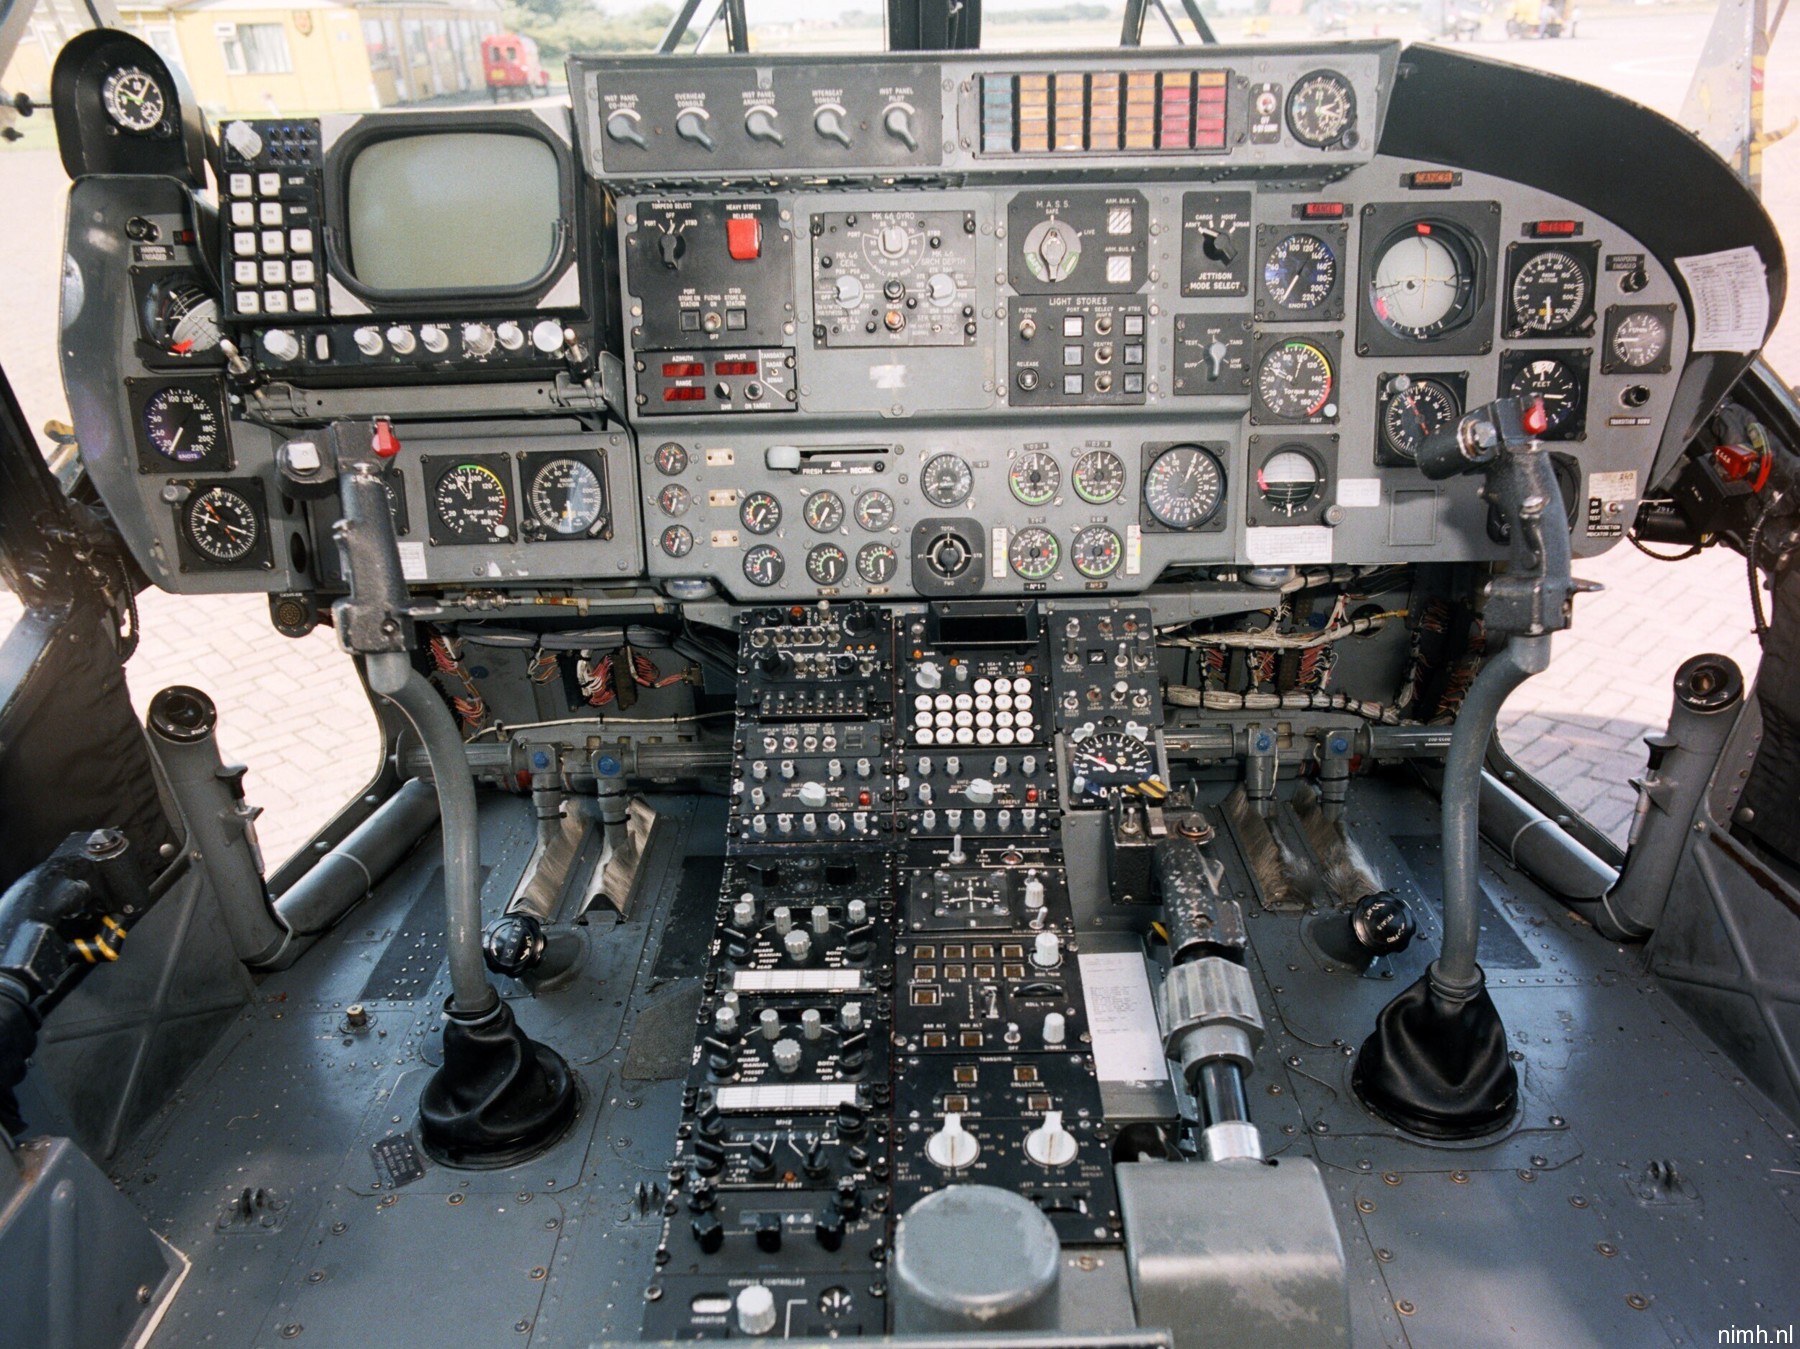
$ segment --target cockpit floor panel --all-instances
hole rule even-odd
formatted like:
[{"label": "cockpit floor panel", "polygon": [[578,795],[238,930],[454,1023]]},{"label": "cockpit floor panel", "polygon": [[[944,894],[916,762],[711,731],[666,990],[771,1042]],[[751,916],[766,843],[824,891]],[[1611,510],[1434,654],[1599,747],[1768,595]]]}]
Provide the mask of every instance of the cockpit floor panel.
[{"label": "cockpit floor panel", "polygon": [[[507,1170],[459,1173],[425,1161],[422,1177],[391,1189],[371,1149],[408,1132],[439,1044],[438,1015],[447,991],[441,959],[424,973],[438,858],[435,839],[294,969],[274,976],[114,1172],[157,1229],[194,1262],[153,1346],[579,1346],[636,1336],[652,1265],[693,1024],[692,943],[707,931],[724,810],[716,798],[669,797],[634,913],[591,924],[582,972],[559,991],[511,997],[522,1025],[567,1055],[582,1083],[581,1113],[572,1131],[542,1158]],[[1349,1258],[1358,1345],[1713,1343],[1723,1327],[1800,1320],[1800,1150],[1788,1123],[1643,971],[1639,953],[1606,942],[1493,853],[1485,854],[1486,949],[1528,957],[1490,962],[1490,986],[1518,1058],[1525,1108],[1499,1139],[1457,1147],[1427,1147],[1370,1118],[1348,1089],[1351,1060],[1380,1007],[1421,973],[1437,947],[1435,801],[1408,781],[1358,780],[1346,824],[1373,869],[1420,914],[1420,938],[1385,977],[1363,978],[1323,954],[1314,931],[1325,910],[1264,911],[1239,851],[1221,846],[1229,888],[1247,902],[1258,992],[1270,1031],[1250,1080],[1252,1111],[1273,1154],[1313,1156],[1323,1167]],[[529,857],[534,824],[526,800],[483,797],[484,902],[494,911],[507,900]],[[372,1028],[360,1036],[343,1028],[344,1007],[367,992]],[[408,979],[380,981],[378,971],[411,961]]]}]

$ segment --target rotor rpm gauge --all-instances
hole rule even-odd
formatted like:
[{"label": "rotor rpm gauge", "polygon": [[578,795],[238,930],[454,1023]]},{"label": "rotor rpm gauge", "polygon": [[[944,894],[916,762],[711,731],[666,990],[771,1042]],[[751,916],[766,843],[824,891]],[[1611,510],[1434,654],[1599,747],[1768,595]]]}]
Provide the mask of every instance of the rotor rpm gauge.
[{"label": "rotor rpm gauge", "polygon": [[512,536],[510,489],[497,467],[484,460],[464,460],[451,462],[436,479],[432,494],[434,520],[433,537],[436,542],[461,543],[505,543]]},{"label": "rotor rpm gauge", "polygon": [[533,524],[555,538],[576,538],[596,533],[605,524],[606,494],[600,475],[592,465],[574,457],[554,456],[540,462],[528,470],[530,477],[525,497]]},{"label": "rotor rpm gauge", "polygon": [[1090,504],[1106,504],[1117,498],[1123,489],[1125,480],[1125,466],[1119,456],[1109,451],[1095,450],[1082,455],[1076,462],[1072,471],[1072,481],[1076,494],[1081,500]]},{"label": "rotor rpm gauge", "polygon": [[810,528],[819,533],[834,533],[843,523],[845,516],[845,506],[841,497],[831,490],[820,490],[808,496],[803,507],[803,517]]},{"label": "rotor rpm gauge", "polygon": [[1382,445],[1394,458],[1408,463],[1415,462],[1420,445],[1430,436],[1451,426],[1462,414],[1461,399],[1450,386],[1438,379],[1398,375],[1386,384],[1381,393],[1380,431]]},{"label": "rotor rpm gauge", "polygon": [[1031,451],[1015,459],[1009,470],[1009,486],[1016,499],[1029,506],[1041,506],[1049,504],[1056,496],[1061,487],[1061,471],[1054,458],[1043,451]]},{"label": "rotor rpm gauge", "polygon": [[1279,310],[1292,313],[1310,312],[1325,304],[1334,293],[1338,272],[1338,257],[1325,238],[1310,233],[1294,233],[1283,238],[1268,251],[1263,263],[1262,281],[1269,300]]},{"label": "rotor rpm gauge", "polygon": [[1152,462],[1145,476],[1144,503],[1151,516],[1160,524],[1170,529],[1185,530],[1197,528],[1209,522],[1218,511],[1224,496],[1224,472],[1214,453],[1198,445],[1182,444],[1162,450]]},{"label": "rotor rpm gauge", "polygon": [[772,545],[762,544],[752,548],[745,553],[742,564],[743,574],[750,583],[761,588],[767,588],[779,584],[785,573],[785,560],[781,552]]},{"label": "rotor rpm gauge", "polygon": [[1592,287],[1589,267],[1572,250],[1551,247],[1514,261],[1514,272],[1508,287],[1509,331],[1514,336],[1559,334],[1581,327],[1590,310]]},{"label": "rotor rpm gauge", "polygon": [[855,563],[858,577],[870,586],[884,586],[893,579],[898,567],[898,553],[890,544],[876,542],[868,544],[859,550]]},{"label": "rotor rpm gauge", "polygon": [[928,461],[922,469],[920,480],[923,493],[931,504],[943,508],[955,506],[968,498],[973,486],[973,474],[970,466],[962,457],[952,454],[939,454]]},{"label": "rotor rpm gauge", "polygon": [[171,385],[158,388],[148,394],[143,405],[143,431],[150,448],[164,459],[177,464],[194,465],[212,459],[222,448],[222,425],[213,398],[201,389],[184,385]]},{"label": "rotor rpm gauge", "polygon": [[112,71],[106,78],[101,87],[102,105],[108,117],[121,129],[137,134],[153,132],[163,121],[167,106],[164,91],[154,77],[139,67],[128,66]]},{"label": "rotor rpm gauge", "polygon": [[773,533],[779,526],[782,519],[782,509],[779,501],[773,494],[766,491],[756,491],[745,496],[740,506],[739,516],[742,526],[751,533],[759,536]]},{"label": "rotor rpm gauge", "polygon": [[1368,281],[1368,300],[1374,316],[1387,331],[1409,341],[1426,343],[1457,327],[1470,317],[1475,300],[1476,253],[1460,229],[1437,221],[1412,221],[1385,241],[1375,259]]},{"label": "rotor rpm gauge", "polygon": [[890,495],[880,490],[870,490],[857,496],[854,507],[854,513],[857,524],[866,531],[875,532],[888,528],[893,522],[896,511],[895,503]]},{"label": "rotor rpm gauge", "polygon": [[1344,143],[1356,124],[1356,104],[1354,90],[1346,77],[1334,70],[1316,70],[1296,81],[1287,99],[1286,111],[1289,130],[1298,141],[1311,148],[1321,149]]},{"label": "rotor rpm gauge", "polygon": [[848,570],[849,560],[845,550],[835,544],[828,543],[816,546],[808,552],[805,563],[806,574],[819,587],[835,587],[842,582]]},{"label": "rotor rpm gauge", "polygon": [[1020,530],[1013,535],[1008,548],[1008,559],[1014,572],[1027,581],[1041,581],[1051,577],[1061,560],[1060,544],[1053,533],[1041,527],[1033,526]]},{"label": "rotor rpm gauge", "polygon": [[1263,355],[1256,370],[1255,390],[1263,409],[1271,417],[1287,421],[1307,421],[1335,416],[1333,360],[1317,342],[1306,339],[1288,339],[1271,346]]},{"label": "rotor rpm gauge", "polygon": [[1605,339],[1602,372],[1663,372],[1668,370],[1671,341],[1672,308],[1664,306],[1648,307],[1615,307],[1607,310]]},{"label": "rotor rpm gauge", "polygon": [[1151,746],[1138,736],[1126,730],[1102,729],[1074,742],[1070,751],[1070,784],[1076,795],[1097,795],[1118,787],[1138,785],[1156,776],[1155,754]]},{"label": "rotor rpm gauge", "polygon": [[690,553],[694,546],[694,538],[690,530],[681,525],[670,525],[663,530],[659,540],[663,553],[672,558],[681,558]]},{"label": "rotor rpm gauge", "polygon": [[228,565],[243,561],[251,555],[261,539],[262,528],[256,506],[236,488],[213,484],[191,498],[184,513],[184,522],[189,542],[201,557],[215,564]]},{"label": "rotor rpm gauge", "polygon": [[1117,570],[1123,555],[1123,544],[1118,534],[1106,525],[1090,525],[1078,531],[1071,541],[1070,556],[1075,570],[1083,577],[1092,580],[1104,579]]}]

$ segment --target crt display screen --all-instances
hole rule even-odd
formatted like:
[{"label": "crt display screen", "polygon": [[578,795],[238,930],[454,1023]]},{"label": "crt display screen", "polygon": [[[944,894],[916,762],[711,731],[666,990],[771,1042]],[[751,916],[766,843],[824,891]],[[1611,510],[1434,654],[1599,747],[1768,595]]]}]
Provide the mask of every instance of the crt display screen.
[{"label": "crt display screen", "polygon": [[536,137],[485,131],[419,134],[375,141],[358,152],[350,165],[347,198],[349,269],[359,283],[375,291],[474,291],[515,288],[539,278],[553,260],[560,210],[558,163],[552,148]]}]

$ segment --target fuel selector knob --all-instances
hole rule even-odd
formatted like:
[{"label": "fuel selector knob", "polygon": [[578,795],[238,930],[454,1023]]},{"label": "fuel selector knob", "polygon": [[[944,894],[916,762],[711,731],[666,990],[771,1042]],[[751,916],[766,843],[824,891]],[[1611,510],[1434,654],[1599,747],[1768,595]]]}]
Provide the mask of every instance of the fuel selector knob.
[{"label": "fuel selector knob", "polygon": [[913,124],[914,110],[906,104],[891,104],[885,110],[883,116],[883,129],[889,137],[902,143],[909,151],[916,151],[919,147]]},{"label": "fuel selector knob", "polygon": [[715,148],[715,142],[709,130],[710,116],[703,108],[685,108],[677,116],[675,126],[678,135],[710,152]]},{"label": "fuel selector knob", "polygon": [[533,326],[531,337],[533,346],[540,352],[546,355],[554,355],[562,350],[565,342],[564,327],[555,319],[543,319]]},{"label": "fuel selector knob", "polygon": [[950,1112],[945,1115],[943,1125],[927,1142],[926,1148],[929,1159],[941,1169],[951,1172],[964,1171],[977,1160],[981,1150],[979,1141],[962,1126],[960,1113]]},{"label": "fuel selector knob", "polygon": [[494,330],[486,323],[469,323],[462,326],[461,334],[464,351],[472,357],[481,358],[488,356],[494,351],[496,343]]},{"label": "fuel selector knob", "polygon": [[518,351],[525,345],[526,337],[520,325],[509,320],[500,323],[495,329],[495,337],[500,347],[508,351]]}]

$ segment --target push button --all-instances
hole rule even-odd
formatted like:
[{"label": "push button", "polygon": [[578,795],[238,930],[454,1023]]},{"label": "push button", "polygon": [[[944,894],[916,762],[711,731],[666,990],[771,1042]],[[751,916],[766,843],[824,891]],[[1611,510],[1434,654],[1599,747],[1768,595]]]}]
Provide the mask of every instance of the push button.
[{"label": "push button", "polygon": [[754,217],[734,217],[727,220],[727,239],[729,256],[735,261],[755,261],[760,257],[761,229],[760,219]]}]

